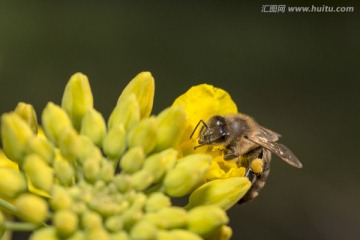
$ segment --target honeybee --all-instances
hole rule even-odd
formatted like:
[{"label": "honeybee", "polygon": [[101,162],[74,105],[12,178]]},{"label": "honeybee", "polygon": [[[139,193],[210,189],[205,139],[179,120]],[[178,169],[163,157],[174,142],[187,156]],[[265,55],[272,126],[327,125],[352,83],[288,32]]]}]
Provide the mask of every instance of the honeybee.
[{"label": "honeybee", "polygon": [[[264,186],[270,171],[271,153],[274,153],[291,166],[298,168],[302,168],[302,164],[298,159],[287,147],[277,141],[281,135],[259,125],[252,117],[240,113],[221,116],[217,115],[210,118],[208,122],[200,120],[191,134],[190,140],[201,123],[202,125],[197,140],[199,144],[193,148],[195,149],[202,146],[211,145],[220,145],[224,147],[224,160],[229,160],[236,159],[239,165],[246,167],[246,176],[251,181],[252,186],[242,199],[238,203],[243,203],[251,200],[257,197],[260,191]],[[252,165],[254,160],[260,161],[261,165],[261,170],[255,170]]]}]

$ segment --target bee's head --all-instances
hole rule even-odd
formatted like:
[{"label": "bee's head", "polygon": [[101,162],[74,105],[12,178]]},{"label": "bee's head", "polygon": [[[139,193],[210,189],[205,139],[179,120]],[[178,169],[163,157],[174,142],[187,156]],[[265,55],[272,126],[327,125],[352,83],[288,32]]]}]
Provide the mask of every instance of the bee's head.
[{"label": "bee's head", "polygon": [[200,130],[198,138],[198,142],[199,144],[196,148],[204,145],[211,144],[224,144],[227,140],[230,134],[224,117],[220,116],[214,116],[210,118],[210,120],[206,123],[202,120],[200,120],[190,137],[190,139],[198,127],[201,122],[203,125]]}]

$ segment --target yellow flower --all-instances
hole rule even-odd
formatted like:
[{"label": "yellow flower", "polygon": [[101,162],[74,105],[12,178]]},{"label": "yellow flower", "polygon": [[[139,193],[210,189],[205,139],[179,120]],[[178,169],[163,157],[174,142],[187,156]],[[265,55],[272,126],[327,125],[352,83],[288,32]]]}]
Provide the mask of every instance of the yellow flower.
[{"label": "yellow flower", "polygon": [[190,88],[187,92],[180,96],[174,101],[173,106],[183,106],[185,111],[186,119],[186,124],[185,129],[181,143],[180,147],[184,155],[189,155],[187,154],[193,153],[193,148],[196,144],[196,138],[190,139],[190,136],[196,126],[200,120],[207,121],[214,115],[222,115],[226,114],[237,113],[237,107],[227,92],[223,90],[207,84],[202,84]]},{"label": "yellow flower", "polygon": [[[228,218],[225,211],[233,206],[246,192],[251,184],[244,176],[245,170],[234,161],[223,161],[223,147],[202,147],[194,151],[197,141],[196,137],[189,138],[193,130],[200,120],[206,121],[215,114],[221,115],[238,112],[236,106],[229,95],[223,90],[205,84],[194,87],[175,101],[174,106],[168,108],[157,115],[151,115],[155,87],[152,75],[148,71],[137,75],[128,85],[121,94],[115,108],[107,121],[93,106],[93,98],[87,77],[79,73],[72,76],[65,90],[61,106],[50,102],[41,113],[43,130],[38,125],[34,108],[29,104],[20,104],[14,112],[2,114],[1,137],[4,149],[0,151],[0,169],[4,176],[0,189],[0,208],[8,209],[9,215],[18,216],[20,223],[5,224],[5,230],[24,230],[33,231],[31,239],[101,239],[202,239],[226,240],[231,237],[231,229],[227,226]],[[176,207],[171,204],[171,198],[190,195],[188,206]],[[254,169],[261,170],[259,163]]]},{"label": "yellow flower", "polygon": [[190,194],[188,209],[201,205],[214,204],[226,210],[230,208],[240,200],[244,196],[251,186],[250,181],[245,177],[245,168],[238,164],[238,159],[230,160],[224,160],[223,154],[224,146],[217,146],[207,145],[195,149],[194,147],[198,145],[197,138],[201,127],[196,128],[200,120],[207,122],[213,115],[220,115],[233,114],[237,113],[237,107],[227,92],[223,90],[207,84],[203,84],[190,88],[187,92],[176,99],[173,105],[183,107],[185,111],[186,117],[185,130],[179,148],[183,155],[187,155],[195,153],[204,153],[212,156],[212,160],[208,169],[204,176],[204,180],[206,183],[201,185]]}]

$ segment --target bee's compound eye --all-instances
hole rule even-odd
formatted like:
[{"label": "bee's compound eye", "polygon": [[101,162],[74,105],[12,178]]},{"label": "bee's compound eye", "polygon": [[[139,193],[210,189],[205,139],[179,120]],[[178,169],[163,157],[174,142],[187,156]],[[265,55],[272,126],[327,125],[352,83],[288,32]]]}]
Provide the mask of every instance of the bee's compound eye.
[{"label": "bee's compound eye", "polygon": [[229,134],[226,122],[224,117],[220,116],[214,116],[210,121],[210,126],[209,126],[212,131],[211,138],[212,138],[211,142],[217,143],[221,143],[227,140]]},{"label": "bee's compound eye", "polygon": [[[215,125],[221,127],[225,125],[226,123],[225,118],[221,116],[215,116],[211,118],[209,122],[210,122],[210,125]],[[212,126],[210,127],[214,127],[216,126]]]}]

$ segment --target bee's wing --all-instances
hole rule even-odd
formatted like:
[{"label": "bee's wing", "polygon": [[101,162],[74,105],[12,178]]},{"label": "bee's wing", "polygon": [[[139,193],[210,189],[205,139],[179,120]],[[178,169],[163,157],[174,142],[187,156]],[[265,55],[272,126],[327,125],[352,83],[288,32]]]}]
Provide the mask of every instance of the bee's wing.
[{"label": "bee's wing", "polygon": [[269,141],[274,142],[278,140],[281,136],[281,135],[271,130],[264,127],[259,127],[258,130],[253,133],[253,136],[258,136],[262,138],[267,139]]},{"label": "bee's wing", "polygon": [[248,135],[248,139],[257,144],[269,150],[278,156],[284,161],[290,165],[295,167],[298,168],[302,168],[302,165],[298,158],[291,152],[292,151],[282,144],[273,141],[274,137],[274,136],[270,135],[261,129],[260,129],[253,134],[249,136]]}]

